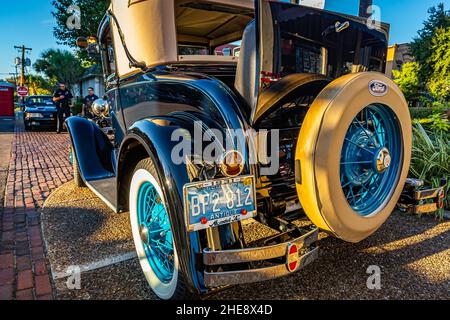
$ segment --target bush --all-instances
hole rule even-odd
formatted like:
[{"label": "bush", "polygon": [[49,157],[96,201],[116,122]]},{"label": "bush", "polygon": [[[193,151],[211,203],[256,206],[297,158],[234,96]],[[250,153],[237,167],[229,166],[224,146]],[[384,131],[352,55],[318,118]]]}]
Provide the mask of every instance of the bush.
[{"label": "bush", "polygon": [[445,114],[446,110],[450,108],[450,104],[446,105],[438,102],[434,102],[430,107],[419,107],[409,108],[411,115],[411,119],[415,120],[422,119],[426,119],[430,118],[434,115],[438,114],[441,115]]},{"label": "bush", "polygon": [[[419,121],[415,121],[413,127],[413,142],[412,159],[410,171],[410,176],[421,180],[435,188],[439,187],[441,178],[446,178],[450,183],[450,134],[435,129],[427,132]],[[450,209],[450,184],[448,184],[445,191],[446,191],[445,208]],[[438,211],[439,218],[442,218],[443,210]]]},{"label": "bush", "polygon": [[72,108],[72,111],[73,115],[80,115],[82,112],[83,103],[83,99],[81,98],[77,98]]}]

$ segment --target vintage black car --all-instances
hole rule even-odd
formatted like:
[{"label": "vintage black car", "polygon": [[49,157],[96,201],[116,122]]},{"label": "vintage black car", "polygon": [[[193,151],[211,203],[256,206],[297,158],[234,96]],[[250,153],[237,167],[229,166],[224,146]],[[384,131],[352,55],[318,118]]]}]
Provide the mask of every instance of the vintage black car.
[{"label": "vintage black car", "polygon": [[31,130],[35,127],[55,127],[57,119],[57,110],[51,95],[38,95],[34,96],[29,96],[25,104],[24,117],[24,124],[26,130]]},{"label": "vintage black car", "polygon": [[[100,25],[98,37],[80,38],[77,43],[92,53],[101,52],[107,88],[107,102],[98,102],[105,114],[111,117],[114,133],[111,139],[95,123],[79,117],[68,118],[67,123],[74,150],[74,168],[77,185],[87,186],[116,212],[129,212],[136,250],[144,274],[154,292],[162,299],[176,299],[204,295],[231,285],[274,279],[298,271],[318,257],[318,230],[354,244],[370,236],[384,223],[394,209],[406,179],[411,157],[411,127],[409,111],[404,96],[394,82],[384,75],[388,43],[389,25],[370,22],[365,19],[282,2],[263,0],[114,0]],[[242,224],[251,218],[278,231],[278,235],[250,244],[245,243]],[[239,56],[214,56],[215,48],[229,43],[240,44]],[[301,228],[294,222],[306,215],[314,225]]]}]

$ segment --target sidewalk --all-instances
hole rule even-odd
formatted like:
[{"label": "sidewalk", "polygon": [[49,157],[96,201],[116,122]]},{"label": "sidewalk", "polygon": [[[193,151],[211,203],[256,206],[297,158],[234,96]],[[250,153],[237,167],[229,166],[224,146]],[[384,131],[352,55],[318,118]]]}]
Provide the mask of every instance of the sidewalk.
[{"label": "sidewalk", "polygon": [[0,215],[0,300],[12,300],[53,299],[53,292],[41,233],[40,214],[39,210],[50,193],[58,187],[72,179],[72,172],[68,152],[69,138],[67,134],[57,135],[52,132],[25,132],[22,123],[18,121],[15,128],[11,151],[3,210]]}]

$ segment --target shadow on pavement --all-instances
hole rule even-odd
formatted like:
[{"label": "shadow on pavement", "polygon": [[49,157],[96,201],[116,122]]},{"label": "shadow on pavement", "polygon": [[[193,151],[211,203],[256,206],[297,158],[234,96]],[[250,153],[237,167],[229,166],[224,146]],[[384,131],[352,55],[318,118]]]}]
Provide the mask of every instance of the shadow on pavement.
[{"label": "shadow on pavement", "polygon": [[13,117],[0,117],[0,134],[9,133],[14,133],[15,123],[15,118]]}]

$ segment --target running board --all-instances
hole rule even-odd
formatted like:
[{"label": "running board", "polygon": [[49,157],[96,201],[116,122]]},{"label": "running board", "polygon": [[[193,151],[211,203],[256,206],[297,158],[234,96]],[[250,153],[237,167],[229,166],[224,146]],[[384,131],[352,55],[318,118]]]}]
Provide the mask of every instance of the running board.
[{"label": "running board", "polygon": [[92,192],[96,194],[102,201],[116,213],[118,213],[117,204],[118,204],[117,200],[116,183],[116,177],[110,177],[112,178],[107,178],[99,180],[91,181],[86,181],[86,184]]}]

